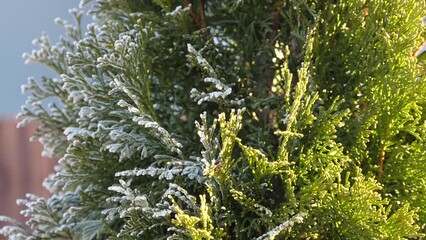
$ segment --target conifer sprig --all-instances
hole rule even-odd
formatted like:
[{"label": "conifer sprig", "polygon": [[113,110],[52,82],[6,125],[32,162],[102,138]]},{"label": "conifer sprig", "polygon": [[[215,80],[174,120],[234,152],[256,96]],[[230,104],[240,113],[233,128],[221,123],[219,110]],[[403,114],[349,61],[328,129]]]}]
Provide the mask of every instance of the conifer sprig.
[{"label": "conifer sprig", "polygon": [[[56,71],[57,78],[30,79],[23,90],[31,94],[20,115],[22,125],[34,120],[41,123],[34,137],[44,143],[44,155],[61,158],[54,172],[44,183],[53,195],[46,199],[32,195],[18,202],[24,206],[30,229],[10,218],[0,217],[9,224],[0,233],[12,239],[364,239],[412,239],[424,237],[426,232],[425,168],[426,164],[425,72],[419,51],[412,55],[425,40],[424,27],[419,20],[426,15],[423,1],[413,0],[332,1],[284,1],[148,0],[82,0],[80,6],[87,6],[94,19],[83,32],[81,10],[70,11],[76,21],[75,26],[61,19],[55,21],[66,29],[67,37],[52,45],[45,34],[35,41],[39,49],[26,56],[28,62],[39,62]],[[56,99],[54,104],[46,105],[52,97]]]}]

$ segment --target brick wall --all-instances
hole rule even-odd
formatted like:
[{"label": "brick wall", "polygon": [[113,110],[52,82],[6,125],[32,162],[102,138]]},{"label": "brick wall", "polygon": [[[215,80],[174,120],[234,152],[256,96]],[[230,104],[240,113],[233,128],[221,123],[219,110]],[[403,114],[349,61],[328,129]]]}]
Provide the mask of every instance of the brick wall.
[{"label": "brick wall", "polygon": [[[43,181],[53,170],[55,160],[41,157],[42,145],[38,142],[30,142],[29,139],[34,132],[37,125],[31,124],[24,128],[16,129],[17,120],[4,120],[0,119],[0,215],[6,215],[14,218],[20,221],[26,221],[18,212],[23,209],[15,203],[17,198],[24,198],[26,193],[33,193],[40,196],[47,196],[50,194],[42,186]],[[1,222],[0,226],[4,226]]]}]

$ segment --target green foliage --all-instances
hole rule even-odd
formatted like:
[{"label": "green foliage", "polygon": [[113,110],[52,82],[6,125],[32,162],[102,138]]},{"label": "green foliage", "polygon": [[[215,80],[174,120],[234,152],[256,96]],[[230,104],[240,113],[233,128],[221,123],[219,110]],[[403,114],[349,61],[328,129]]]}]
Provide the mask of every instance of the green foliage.
[{"label": "green foliage", "polygon": [[[22,201],[31,231],[7,216],[0,219],[11,223],[0,232],[11,239],[356,239],[411,239],[424,237],[426,232],[426,142],[426,81],[421,56],[413,53],[425,40],[425,29],[419,20],[426,15],[424,1],[414,0],[332,1],[328,3],[314,0],[266,1],[243,0],[239,1],[113,0],[82,0],[95,18],[84,34],[81,25],[82,12],[73,9],[76,27],[60,19],[56,22],[66,29],[68,35],[53,46],[44,35],[35,41],[40,49],[27,56],[27,61],[42,63],[57,72],[58,79],[30,80],[23,90],[32,94],[23,108],[21,126],[33,120],[41,123],[34,137],[44,144],[46,155],[60,158],[55,174],[46,179],[45,185],[54,195],[46,200],[32,195]],[[46,105],[52,98],[56,104]]]}]

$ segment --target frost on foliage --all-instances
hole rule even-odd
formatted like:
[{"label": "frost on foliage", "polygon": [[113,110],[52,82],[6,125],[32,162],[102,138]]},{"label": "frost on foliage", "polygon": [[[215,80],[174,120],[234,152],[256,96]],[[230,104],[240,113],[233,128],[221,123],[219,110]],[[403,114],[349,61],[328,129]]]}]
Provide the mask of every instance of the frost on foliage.
[{"label": "frost on foliage", "polygon": [[196,198],[196,197],[192,195],[186,190],[182,187],[177,184],[173,183],[170,183],[168,189],[164,192],[163,197],[164,199],[167,198],[173,197],[180,201],[181,201],[187,205],[190,209],[198,209]]},{"label": "frost on foliage", "polygon": [[187,12],[190,10],[190,6],[185,7],[183,8],[182,6],[178,6],[172,11],[165,14],[168,16],[172,16],[186,13]]},{"label": "frost on foliage", "polygon": [[[61,109],[61,104],[67,100],[59,98],[60,103],[55,103],[45,104],[45,102],[50,100],[55,95],[63,96],[64,93],[62,89],[63,82],[58,79],[42,78],[41,83],[37,83],[33,78],[28,78],[28,84],[23,86],[22,89],[25,92],[29,92],[33,94],[22,108],[22,112],[16,117],[22,118],[17,127],[22,127],[31,122],[41,119],[45,120],[37,127],[37,133],[30,139],[33,140],[38,139],[43,144],[44,148],[42,155],[50,157],[59,156],[64,152],[67,146],[63,132],[63,128],[67,127],[70,121],[70,117],[72,110]],[[61,127],[58,126],[60,123]]]},{"label": "frost on foliage", "polygon": [[[109,190],[119,193],[121,196],[110,197],[107,201],[113,203],[120,203],[117,207],[104,210],[102,214],[106,214],[106,219],[114,219],[117,214],[122,218],[128,220],[125,225],[117,236],[122,237],[130,235],[133,236],[143,236],[149,232],[149,229],[161,226],[164,224],[157,225],[159,222],[170,215],[177,210],[169,202],[175,203],[173,199],[176,199],[195,211],[200,211],[200,208],[196,206],[196,198],[188,193],[188,192],[176,184],[171,183],[162,196],[159,202],[155,203],[150,203],[146,195],[141,193],[139,190],[130,188],[130,184],[120,179],[120,185],[116,185],[109,187]],[[135,213],[144,218],[144,221],[134,218]],[[176,231],[171,225],[167,231]],[[147,223],[154,224],[152,225],[144,225]]]},{"label": "frost on foliage", "polygon": [[5,222],[9,224],[11,224],[0,229],[0,234],[4,236],[9,237],[9,239],[15,240],[34,239],[27,231],[23,225],[17,221],[9,217],[4,216],[0,216],[0,222]]},{"label": "frost on foliage", "polygon": [[27,209],[26,209],[21,212],[24,216],[29,217],[27,224],[35,231],[31,234],[26,234],[18,225],[14,224],[15,225],[1,231],[9,231],[10,236],[18,237],[15,239],[37,239],[41,238],[58,239],[70,239],[75,234],[74,230],[75,224],[71,218],[68,218],[66,212],[72,208],[76,204],[78,204],[78,197],[73,194],[66,194],[63,196],[54,196],[47,201],[40,197],[31,194],[27,194],[27,199],[23,199],[16,201],[21,205],[25,205]]},{"label": "frost on foliage", "polygon": [[204,92],[200,92],[196,89],[195,88],[191,89],[191,98],[193,98],[199,104],[210,101],[211,102],[224,101],[228,95],[230,95],[232,91],[232,89],[228,86],[224,84],[219,80],[214,78],[204,78],[204,82],[208,83],[212,83],[213,85],[218,91],[208,92],[209,93]]},{"label": "frost on foliage", "polygon": [[82,17],[84,13],[84,11],[74,8],[69,10],[69,14],[73,16],[76,21],[76,25],[71,24],[67,21],[60,18],[57,18],[54,20],[56,24],[60,26],[66,30],[67,34],[71,39],[75,40],[79,40],[82,36],[81,28],[79,27],[81,24]]},{"label": "frost on foliage", "polygon": [[72,140],[77,136],[83,139],[85,139],[91,136],[92,133],[86,129],[82,128],[69,127],[65,129],[64,133],[67,137],[68,142],[69,141]]},{"label": "frost on foliage", "polygon": [[108,197],[107,201],[113,203],[118,203],[117,207],[105,209],[102,213],[106,215],[106,220],[111,220],[115,219],[117,214],[120,218],[128,220],[116,237],[133,236],[133,237],[142,236],[147,229],[152,226],[145,226],[143,221],[141,223],[139,218],[135,219],[135,214],[145,218],[146,223],[152,223],[154,224],[164,218],[169,216],[171,212],[166,206],[161,208],[161,204],[157,207],[151,207],[151,206],[146,195],[140,193],[137,189],[135,190],[131,189],[129,184],[122,180],[120,180],[120,185],[115,185],[108,188],[111,191],[117,192],[123,196]]},{"label": "frost on foliage", "polygon": [[216,90],[216,91],[201,92],[195,88],[191,89],[190,93],[191,98],[195,101],[200,105],[204,102],[208,102],[227,103],[233,105],[240,105],[245,101],[242,99],[228,99],[228,97],[232,92],[231,86],[225,84],[220,80],[218,79],[218,75],[214,69],[202,55],[201,51],[197,51],[190,43],[187,46],[189,54],[188,53],[188,58],[193,65],[202,69],[206,76],[203,80],[204,82],[212,85],[212,88]]},{"label": "frost on foliage", "polygon": [[[124,127],[120,127],[110,131],[109,135],[111,139],[105,142],[103,148],[108,151],[112,153],[119,153],[119,162],[129,159],[133,156],[136,156],[141,159],[144,159],[153,154],[153,151],[155,142],[151,139],[144,135],[128,130]],[[100,128],[106,128],[108,123],[104,122],[100,122]]]},{"label": "frost on foliage", "polygon": [[138,125],[142,126],[147,129],[157,138],[172,152],[174,152],[180,155],[181,153],[182,144],[178,142],[175,138],[173,138],[169,132],[158,124],[159,123],[152,119],[152,117],[148,115],[143,113],[143,112],[124,101],[120,100],[118,104],[122,107],[126,107],[131,112],[135,114],[132,120],[138,124]]},{"label": "frost on foliage", "polygon": [[133,121],[137,122],[138,124],[146,128],[151,130],[158,139],[164,144],[166,145],[169,150],[178,154],[182,154],[180,148],[182,148],[182,144],[172,137],[169,132],[158,124],[157,122],[144,119],[143,117],[135,117],[134,116]]},{"label": "frost on foliage", "polygon": [[204,150],[201,151],[201,156],[196,159],[203,164],[203,174],[209,177],[213,176],[216,167],[220,160],[216,157],[219,155],[219,143],[218,139],[214,137],[216,127],[217,123],[217,119],[214,119],[213,124],[209,127],[207,124],[207,117],[205,112],[200,115],[201,123],[196,121],[195,123],[198,130],[197,132],[200,139],[200,141],[203,146]]},{"label": "frost on foliage", "polygon": [[[114,42],[114,51],[108,54],[105,54],[97,59],[98,64],[97,67],[102,68],[110,66],[115,68],[122,69],[126,68],[129,64],[128,60],[130,60],[134,57],[138,56],[142,42],[142,36],[143,32],[140,32],[135,29],[128,32],[120,34],[119,39]],[[134,70],[139,70],[138,68]]]},{"label": "frost on foliage", "polygon": [[[83,31],[80,27],[82,12],[74,9],[75,26],[59,18],[54,21],[68,33],[53,45],[46,34],[33,41],[38,49],[24,56],[27,63],[42,63],[57,73],[55,78],[30,79],[21,90],[31,94],[22,110],[20,127],[32,121],[42,122],[34,138],[44,143],[44,154],[60,158],[54,172],[44,183],[54,196],[45,199],[31,195],[18,203],[25,205],[30,229],[8,218],[0,217],[9,224],[0,233],[12,239],[233,239],[251,239],[360,238],[367,239],[423,237],[425,217],[422,180],[424,165],[424,82],[420,81],[423,73],[416,69],[409,53],[423,39],[413,19],[418,22],[418,12],[403,9],[418,9],[416,1],[371,1],[371,9],[384,9],[368,16],[359,12],[364,6],[355,0],[337,6],[301,4],[291,0],[283,9],[266,0],[260,5],[253,1],[225,1],[208,4],[158,0],[151,1],[81,0],[80,5],[90,6],[94,22]],[[379,152],[385,155],[385,173],[380,181],[361,175],[376,176]],[[331,60],[341,59],[342,54],[349,60],[333,65]],[[401,25],[407,37],[395,37]],[[343,85],[345,94],[338,93],[341,81],[348,81]],[[406,4],[411,6],[392,11],[387,11]],[[348,23],[362,27],[350,29]],[[349,95],[359,91],[355,99]],[[390,24],[381,24],[385,17]],[[417,95],[408,94],[414,89]],[[283,34],[283,29],[293,34]]]},{"label": "frost on foliage", "polygon": [[116,173],[116,177],[128,177],[149,176],[154,177],[160,180],[164,179],[169,181],[173,180],[177,176],[185,176],[191,180],[195,180],[201,184],[204,180],[201,167],[198,163],[191,161],[186,161],[172,158],[168,156],[158,156],[160,155],[154,157],[158,160],[172,159],[163,167],[157,167],[151,166],[147,168],[143,169],[138,169],[128,170]]},{"label": "frost on foliage", "polygon": [[[62,79],[42,77],[41,81],[36,81],[32,78],[29,78],[28,83],[22,87],[23,92],[32,94],[27,101],[18,117],[22,119],[18,126],[23,126],[29,122],[37,120],[42,120],[33,139],[38,139],[43,144],[44,148],[43,155],[50,157],[59,157],[64,153],[67,146],[63,132],[66,127],[69,126],[72,121],[75,109],[74,107],[66,108],[62,107],[69,104],[67,91],[63,87],[64,83]],[[32,43],[39,48],[30,54],[25,54],[22,56],[26,59],[26,63],[40,63],[48,67],[59,75],[69,73],[70,69],[67,61],[65,61],[67,53],[74,50],[74,46],[68,38],[61,37],[59,42],[55,44],[51,43],[47,35],[44,32],[41,37],[37,38]],[[58,19],[58,23],[62,23],[72,40],[77,41],[81,38],[80,25],[82,13],[78,11],[73,10],[70,12],[73,16],[76,24],[73,26]]]},{"label": "frost on foliage", "polygon": [[302,212],[302,213],[297,214],[288,220],[277,226],[256,239],[257,240],[272,240],[283,231],[290,228],[296,223],[301,223],[307,214]]}]

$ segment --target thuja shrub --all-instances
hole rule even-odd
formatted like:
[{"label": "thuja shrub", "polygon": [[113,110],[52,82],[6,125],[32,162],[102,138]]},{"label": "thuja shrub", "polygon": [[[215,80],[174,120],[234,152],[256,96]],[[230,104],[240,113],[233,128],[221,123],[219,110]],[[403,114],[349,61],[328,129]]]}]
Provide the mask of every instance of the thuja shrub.
[{"label": "thuja shrub", "polygon": [[27,61],[41,63],[57,72],[57,78],[30,79],[23,89],[31,94],[20,115],[22,126],[31,121],[41,122],[34,137],[43,143],[45,156],[60,158],[54,172],[43,184],[53,195],[47,199],[32,195],[18,202],[27,208],[21,212],[30,219],[25,225],[3,216],[10,223],[0,232],[11,239],[355,239],[411,239],[424,237],[426,220],[426,84],[424,64],[417,59],[422,53],[421,45],[426,37],[421,19],[426,15],[425,2],[418,0],[378,0],[328,1],[306,0],[283,1],[227,0],[84,0],[79,4],[86,7],[94,22],[81,28],[82,10],[71,10],[76,21],[74,25],[60,19],[55,21],[66,29],[66,36],[53,45],[45,35],[35,40],[39,48],[26,56]]}]

